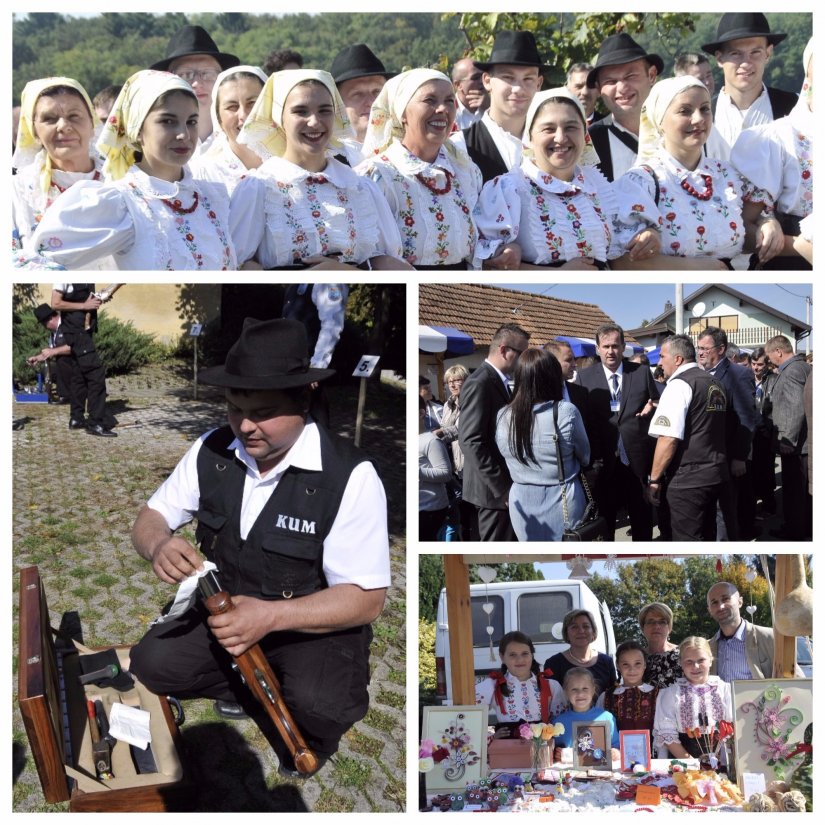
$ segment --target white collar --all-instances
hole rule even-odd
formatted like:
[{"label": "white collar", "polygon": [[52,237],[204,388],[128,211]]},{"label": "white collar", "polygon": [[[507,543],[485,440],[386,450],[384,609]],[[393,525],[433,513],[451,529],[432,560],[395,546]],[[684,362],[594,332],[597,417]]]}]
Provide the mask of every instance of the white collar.
[{"label": "white collar", "polygon": [[569,183],[539,169],[533,161],[523,157],[521,165],[521,171],[527,178],[542,190],[552,194],[573,194],[579,191],[594,192],[596,187],[587,182],[579,165],[576,166],[574,178]]},{"label": "white collar", "polygon": [[615,372],[611,372],[604,364],[601,364],[603,370],[609,386],[612,382],[612,375],[617,375],[621,380],[623,377],[623,361],[621,361],[618,367]]},{"label": "white collar", "polygon": [[771,112],[770,102],[766,86],[763,81],[761,93],[750,105],[747,109],[743,110],[736,105],[723,86],[718,95],[717,109],[720,102],[732,110],[740,113],[744,117],[749,111],[755,107],[758,109],[764,109]]},{"label": "white collar", "polygon": [[485,359],[485,363],[495,370],[498,375],[503,383],[509,386],[509,378],[487,359]]},{"label": "white collar", "polygon": [[325,169],[317,173],[313,173],[281,157],[272,157],[265,161],[258,169],[261,176],[267,178],[273,177],[280,181],[291,183],[301,182],[309,177],[323,176],[331,183],[338,188],[346,188],[357,186],[359,182],[359,178],[351,168],[329,156]]},{"label": "white collar", "polygon": [[187,164],[183,168],[183,176],[180,181],[172,182],[148,175],[138,165],[133,165],[128,171],[127,176],[134,177],[143,195],[160,199],[166,199],[177,197],[182,193],[190,194],[195,191],[196,183]]},{"label": "white collar", "polygon": [[256,460],[247,453],[240,440],[236,438],[228,446],[253,474],[258,479],[278,479],[291,466],[299,467],[306,470],[319,471],[323,470],[321,457],[320,434],[317,426],[309,417],[302,431],[298,438],[283,458],[265,477],[261,477]]},{"label": "white collar", "polygon": [[436,177],[446,170],[455,176],[455,169],[446,151],[443,146],[439,149],[439,153],[434,161],[430,163],[418,157],[412,153],[398,140],[394,140],[386,150],[387,155],[402,174],[408,175],[423,174],[428,177]]},{"label": "white collar", "polygon": [[[643,693],[648,693],[654,690],[653,686],[647,683],[643,683],[634,687],[636,687]],[[614,695],[621,695],[626,691],[632,689],[628,686],[620,685],[613,690]]]}]

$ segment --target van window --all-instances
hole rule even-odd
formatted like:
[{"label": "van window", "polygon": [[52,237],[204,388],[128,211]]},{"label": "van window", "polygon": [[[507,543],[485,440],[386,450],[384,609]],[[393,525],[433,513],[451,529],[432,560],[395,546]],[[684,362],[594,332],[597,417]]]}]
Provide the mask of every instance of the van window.
[{"label": "van window", "polygon": [[555,591],[551,592],[526,593],[518,597],[518,629],[529,636],[535,645],[547,643],[558,643],[560,640],[553,637],[551,632],[554,624],[562,622],[565,615],[573,608],[571,592],[566,591]]},{"label": "van window", "polygon": [[[495,646],[504,635],[504,599],[500,596],[476,596],[471,598],[473,641],[473,647],[487,647],[490,642],[490,637],[485,630],[489,624],[494,628],[492,639]],[[487,602],[493,604],[494,608],[490,617],[485,612],[481,606]]]}]

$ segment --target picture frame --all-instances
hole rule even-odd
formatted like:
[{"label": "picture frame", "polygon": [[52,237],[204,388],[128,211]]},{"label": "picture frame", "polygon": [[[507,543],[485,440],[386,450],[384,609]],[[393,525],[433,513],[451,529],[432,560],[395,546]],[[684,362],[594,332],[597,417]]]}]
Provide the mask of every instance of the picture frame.
[{"label": "picture frame", "polygon": [[813,680],[809,678],[775,678],[777,679],[737,680],[732,681],[732,697],[734,716],[735,771],[741,782],[745,774],[764,774],[766,786],[773,781],[789,782],[795,770],[810,756],[804,752],[794,753],[799,745],[803,745],[806,728],[813,723]]},{"label": "picture frame", "polygon": [[427,706],[423,707],[422,740],[429,739],[438,747],[443,745],[449,755],[424,774],[427,795],[463,791],[468,782],[477,782],[487,774],[487,733],[489,708],[484,705],[457,705],[453,706]]},{"label": "picture frame", "polygon": [[638,764],[643,766],[647,772],[651,770],[650,730],[631,730],[619,731],[620,743],[620,770],[624,772],[631,772],[634,766]]},{"label": "picture frame", "polygon": [[572,729],[573,767],[585,769],[593,768],[610,770],[612,766],[610,725],[607,721],[573,722]]}]

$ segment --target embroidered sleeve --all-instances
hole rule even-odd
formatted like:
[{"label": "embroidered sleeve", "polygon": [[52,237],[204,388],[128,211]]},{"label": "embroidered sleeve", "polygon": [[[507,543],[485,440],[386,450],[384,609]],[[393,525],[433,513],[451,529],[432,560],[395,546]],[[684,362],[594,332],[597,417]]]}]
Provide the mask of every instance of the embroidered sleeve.
[{"label": "embroidered sleeve", "polygon": [[613,252],[617,247],[626,252],[629,243],[638,233],[646,229],[660,231],[662,223],[661,213],[655,201],[655,184],[650,174],[640,169],[631,169],[613,184],[617,202],[617,207],[613,219],[614,243]]},{"label": "embroidered sleeve", "polygon": [[673,686],[660,692],[657,698],[653,729],[654,744],[658,747],[679,742],[677,695],[677,687]]},{"label": "embroidered sleeve", "polygon": [[480,269],[481,262],[495,256],[505,244],[515,241],[518,237],[521,212],[521,204],[510,174],[497,177],[485,184],[475,208],[474,215],[479,232],[479,241],[476,246],[474,264]]}]

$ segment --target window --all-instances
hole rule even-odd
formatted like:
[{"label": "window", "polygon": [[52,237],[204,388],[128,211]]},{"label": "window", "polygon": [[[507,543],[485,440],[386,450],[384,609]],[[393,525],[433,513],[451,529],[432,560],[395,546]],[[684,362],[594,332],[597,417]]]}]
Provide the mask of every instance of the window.
[{"label": "window", "polygon": [[572,601],[572,594],[564,590],[560,591],[531,593],[520,596],[518,600],[518,629],[529,636],[535,645],[560,642],[551,633],[554,624],[562,622],[566,614],[573,608]]},{"label": "window", "polygon": [[689,334],[697,334],[709,326],[713,326],[718,327],[728,333],[738,331],[739,327],[739,320],[740,316],[736,315],[730,316],[719,316],[696,318],[689,318]]},{"label": "window", "polygon": [[[474,647],[488,647],[491,639],[486,630],[487,625],[493,626],[494,630],[492,638],[495,647],[504,634],[504,599],[500,596],[490,596],[488,600],[485,596],[473,596],[471,600],[473,643]],[[485,613],[482,606],[488,601],[495,606],[490,617]]]}]

